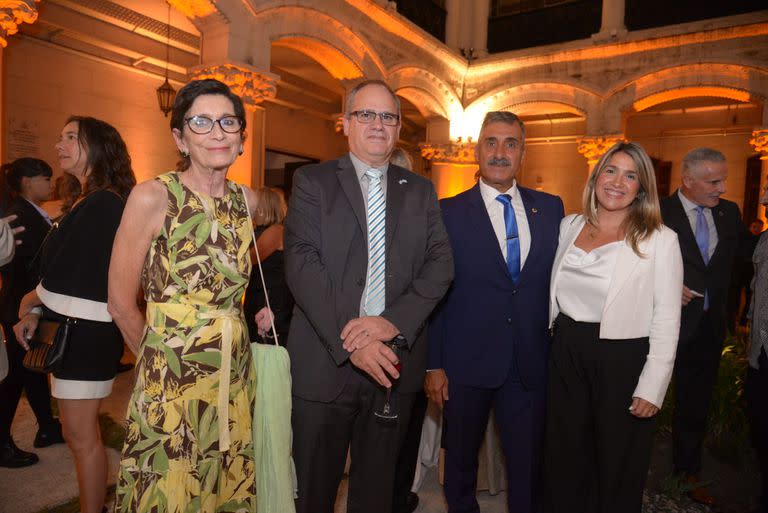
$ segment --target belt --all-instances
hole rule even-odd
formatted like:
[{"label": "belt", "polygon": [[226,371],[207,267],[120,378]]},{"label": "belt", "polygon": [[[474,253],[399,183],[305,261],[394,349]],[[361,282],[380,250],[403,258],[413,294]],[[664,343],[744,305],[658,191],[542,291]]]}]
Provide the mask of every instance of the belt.
[{"label": "belt", "polygon": [[199,306],[177,303],[165,303],[147,302],[147,322],[152,326],[158,312],[177,321],[180,326],[194,324],[197,319],[222,319],[221,336],[221,362],[220,367],[217,399],[219,451],[227,451],[230,445],[229,418],[229,396],[233,337],[235,322],[241,323],[241,311],[234,308],[205,310]]}]

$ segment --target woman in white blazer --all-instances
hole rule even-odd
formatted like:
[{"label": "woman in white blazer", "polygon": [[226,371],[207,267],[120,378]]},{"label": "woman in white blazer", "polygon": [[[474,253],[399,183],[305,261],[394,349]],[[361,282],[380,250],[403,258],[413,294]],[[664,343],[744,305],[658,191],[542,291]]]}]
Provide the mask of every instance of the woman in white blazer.
[{"label": "woman in white blazer", "polygon": [[546,443],[546,467],[553,513],[640,513],[655,428],[655,416],[662,404],[673,371],[680,321],[680,296],[683,284],[682,260],[676,233],[662,225],[653,167],[649,157],[639,144],[619,142],[607,151],[592,171],[583,193],[583,213],[564,217],[560,229],[560,240],[552,271],[550,298],[550,322],[554,335],[550,359]]}]

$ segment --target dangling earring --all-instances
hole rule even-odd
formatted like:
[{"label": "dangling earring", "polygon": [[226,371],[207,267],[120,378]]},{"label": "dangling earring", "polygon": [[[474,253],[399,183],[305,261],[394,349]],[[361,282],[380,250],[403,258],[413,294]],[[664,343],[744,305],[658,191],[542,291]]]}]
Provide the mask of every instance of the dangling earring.
[{"label": "dangling earring", "polygon": [[189,157],[189,153],[183,150],[179,150],[180,154],[183,158],[187,158]]}]

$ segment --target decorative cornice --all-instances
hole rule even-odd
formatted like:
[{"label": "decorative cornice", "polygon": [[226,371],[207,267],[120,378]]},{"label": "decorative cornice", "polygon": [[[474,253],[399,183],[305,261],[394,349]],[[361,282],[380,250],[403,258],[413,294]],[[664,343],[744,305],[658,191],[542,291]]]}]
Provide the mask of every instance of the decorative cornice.
[{"label": "decorative cornice", "polygon": [[577,151],[586,158],[590,166],[594,165],[606,151],[619,141],[625,141],[623,134],[612,134],[608,135],[589,136],[578,139],[577,144]]},{"label": "decorative cornice", "polygon": [[281,77],[268,72],[260,71],[244,64],[224,63],[226,64],[206,65],[199,66],[189,70],[189,79],[215,78],[228,85],[234,93],[241,97],[247,107],[254,108],[264,100],[275,98],[277,93],[277,83]]},{"label": "decorative cornice", "polygon": [[203,18],[217,11],[213,2],[209,0],[167,0],[169,4],[189,18]]},{"label": "decorative cornice", "polygon": [[476,164],[475,151],[476,144],[470,136],[466,141],[462,141],[462,138],[446,143],[419,143],[422,157],[435,163],[468,164]]},{"label": "decorative cornice", "polygon": [[749,142],[753,149],[761,154],[761,160],[768,160],[768,127],[755,129],[752,133],[752,137]]},{"label": "decorative cornice", "polygon": [[11,35],[18,33],[18,24],[25,23],[33,24],[37,19],[38,13],[35,3],[40,0],[0,0],[0,46],[6,47],[8,43],[7,38]]}]

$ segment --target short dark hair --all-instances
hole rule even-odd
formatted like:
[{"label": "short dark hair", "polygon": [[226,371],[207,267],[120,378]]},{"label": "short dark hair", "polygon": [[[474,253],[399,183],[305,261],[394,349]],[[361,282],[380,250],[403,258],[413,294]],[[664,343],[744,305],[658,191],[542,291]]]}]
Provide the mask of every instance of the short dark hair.
[{"label": "short dark hair", "polygon": [[101,120],[86,116],[70,116],[65,124],[73,122],[78,123],[78,139],[80,144],[85,150],[87,156],[84,169],[91,171],[86,179],[83,195],[102,189],[112,190],[125,200],[136,183],[136,179],[132,169],[131,158],[125,142],[118,131],[111,125]]},{"label": "short dark hair", "polygon": [[396,114],[400,115],[401,111],[401,103],[399,98],[387,83],[381,80],[375,79],[362,81],[351,89],[347,94],[345,105],[345,117],[349,117],[354,107],[354,101],[358,92],[368,86],[377,86],[385,88],[393,99],[396,105],[397,110]]},{"label": "short dark hair", "polygon": [[[200,80],[194,80],[185,85],[177,94],[174,103],[171,115],[170,124],[171,129],[176,129],[183,133],[186,124],[185,121],[186,116],[194,102],[199,96],[206,95],[221,95],[226,97],[232,102],[235,115],[240,118],[242,124],[241,135],[244,134],[246,127],[246,118],[244,105],[241,98],[237,95],[233,93],[229,87],[221,81],[214,79],[202,79]],[[189,156],[181,155],[181,159],[177,164],[177,171],[185,171],[190,165],[190,160]]]},{"label": "short dark hair", "polygon": [[35,158],[23,157],[2,166],[2,170],[5,176],[5,180],[8,186],[13,192],[17,194],[21,192],[21,183],[23,178],[30,178],[38,176],[44,176],[51,177],[53,174],[52,168],[43,160]]},{"label": "short dark hair", "polygon": [[483,131],[488,124],[499,122],[511,125],[517,124],[521,128],[522,138],[521,144],[525,145],[525,127],[523,121],[514,113],[507,111],[491,111],[486,113],[483,122],[481,126],[480,133]]}]

